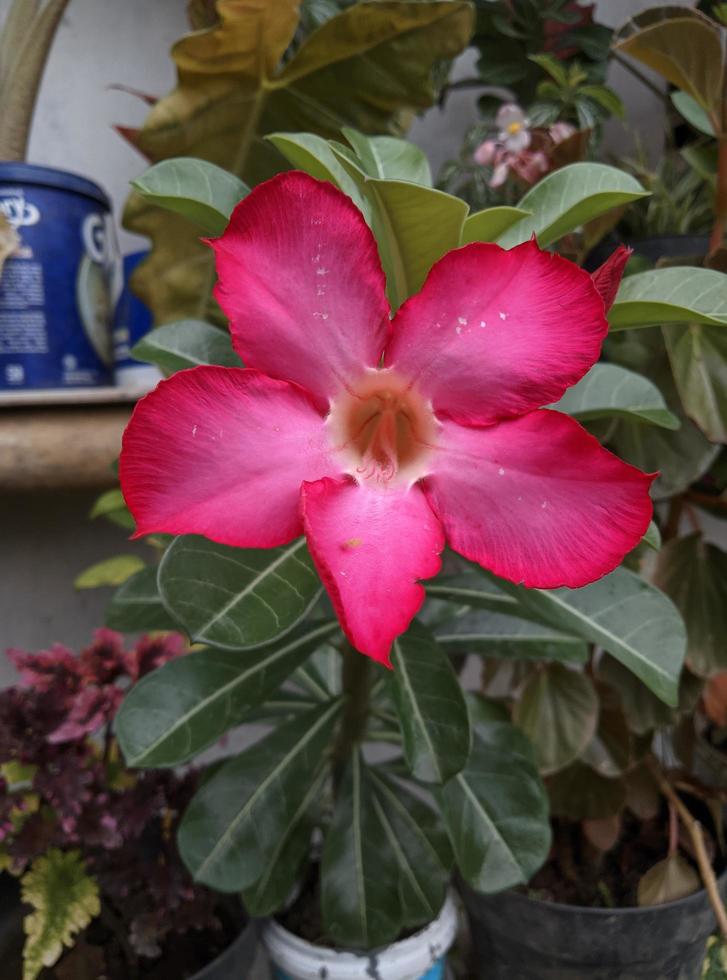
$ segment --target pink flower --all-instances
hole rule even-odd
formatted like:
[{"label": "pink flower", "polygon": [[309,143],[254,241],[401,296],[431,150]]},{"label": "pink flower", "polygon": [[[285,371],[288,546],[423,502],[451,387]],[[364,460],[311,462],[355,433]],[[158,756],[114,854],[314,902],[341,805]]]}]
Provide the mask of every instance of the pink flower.
[{"label": "pink flower", "polygon": [[519,153],[530,145],[531,138],[529,128],[529,121],[520,107],[513,103],[505,103],[499,109],[495,118],[495,123],[498,128],[498,142],[508,151],[512,153]]},{"label": "pink flower", "polygon": [[196,533],[230,546],[265,548],[283,545],[303,533],[348,638],[361,652],[388,664],[391,643],[408,625],[425,598],[420,581],[438,574],[445,538],[456,552],[513,581],[536,587],[581,586],[611,571],[643,536],[651,516],[650,477],[618,460],[570,417],[541,407],[555,401],[595,363],[607,330],[604,303],[589,274],[531,241],[507,251],[494,244],[474,243],[448,253],[434,265],[424,285],[391,319],[376,243],[359,210],[339,191],[300,172],[286,172],[261,185],[236,207],[226,232],[214,242],[219,280],[215,295],[228,317],[234,346],[248,368],[201,367],[178,372],[139,402],[124,437],[119,475],[139,533]]}]

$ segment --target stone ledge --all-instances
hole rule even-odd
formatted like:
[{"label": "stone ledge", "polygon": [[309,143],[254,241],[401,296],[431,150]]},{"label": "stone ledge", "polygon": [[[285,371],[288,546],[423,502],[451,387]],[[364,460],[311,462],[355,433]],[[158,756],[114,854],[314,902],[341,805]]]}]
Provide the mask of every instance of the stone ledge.
[{"label": "stone ledge", "polygon": [[120,452],[121,436],[131,414],[132,406],[109,406],[6,409],[0,410],[0,491],[38,490],[60,488],[106,488],[114,485],[115,480],[110,467]]}]

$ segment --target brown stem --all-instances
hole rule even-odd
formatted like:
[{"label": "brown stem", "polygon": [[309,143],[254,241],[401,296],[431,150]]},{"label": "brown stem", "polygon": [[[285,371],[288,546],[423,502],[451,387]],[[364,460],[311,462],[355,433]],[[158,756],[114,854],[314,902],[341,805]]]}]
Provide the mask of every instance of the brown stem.
[{"label": "brown stem", "polygon": [[681,496],[675,496],[670,502],[668,515],[662,531],[662,539],[665,543],[673,538],[678,534],[683,505],[683,500]]},{"label": "brown stem", "polygon": [[699,871],[723,937],[727,940],[727,915],[719,891],[715,874],[707,852],[702,825],[691,813],[677,794],[661,769],[657,761],[652,757],[647,762],[669,804],[674,808],[691,838]]},{"label": "brown stem", "polygon": [[370,692],[375,675],[371,659],[346,644],[343,650],[342,689],[345,700],[343,711],[332,753],[333,781],[335,793],[340,783],[343,772],[353,749],[363,738],[366,730],[370,707]]},{"label": "brown stem", "polygon": [[714,222],[709,243],[709,249],[710,253],[715,251],[722,246],[727,226],[727,137],[723,136],[719,138],[718,151],[717,182],[715,197],[715,211]]}]

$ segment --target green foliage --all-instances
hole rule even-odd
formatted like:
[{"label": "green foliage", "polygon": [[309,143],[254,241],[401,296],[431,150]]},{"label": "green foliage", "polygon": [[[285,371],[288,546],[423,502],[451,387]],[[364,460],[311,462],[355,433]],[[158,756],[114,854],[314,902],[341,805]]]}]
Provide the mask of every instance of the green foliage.
[{"label": "green foliage", "polygon": [[116,734],[128,765],[136,767],[176,766],[198,754],[244,720],[247,714],[264,703],[311,653],[338,632],[337,621],[300,626],[283,640],[250,652],[241,651],[205,650],[172,661],[148,675],[132,688],[117,716]]},{"label": "green foliage", "polygon": [[75,578],[74,583],[75,589],[90,589],[105,586],[118,586],[125,582],[133,575],[145,567],[144,561],[137,555],[119,555],[102,561],[86,569]]},{"label": "green foliage", "polygon": [[268,870],[269,863],[275,859],[279,842],[320,774],[324,751],[330,739],[340,704],[334,701],[305,713],[284,724],[237,756],[224,762],[202,786],[188,807],[179,830],[178,841],[183,860],[195,879],[223,892],[235,892],[248,889]]},{"label": "green foliage", "polygon": [[72,945],[76,934],[83,930],[100,911],[98,887],[94,879],[88,875],[78,850],[65,852],[52,848],[34,862],[21,881],[22,901],[34,909],[23,921],[26,937],[23,955],[23,980],[35,980],[45,967],[53,966],[62,954],[64,947]]},{"label": "green foliage", "polygon": [[241,367],[242,363],[232,348],[229,332],[199,320],[184,320],[158,327],[152,330],[135,345],[132,351],[133,358],[156,365],[167,375],[183,369],[208,364],[233,367]]},{"label": "green foliage", "polygon": [[202,537],[189,535],[176,538],[163,556],[158,573],[158,588],[163,604],[173,618],[182,624],[195,641],[212,644],[223,649],[237,650],[260,646],[285,634],[308,612],[321,594],[322,586],[315,571],[303,537],[284,547],[269,549],[239,549],[216,544]]},{"label": "green foliage", "polygon": [[421,623],[414,622],[405,635],[395,641],[391,657],[393,668],[391,679],[392,692],[402,730],[405,757],[414,777],[423,782],[441,784],[462,769],[469,756],[471,739],[468,711],[459,680],[445,652]]},{"label": "green foliage", "polygon": [[[153,107],[143,127],[131,136],[134,145],[154,163],[188,155],[223,168],[251,187],[284,167],[283,157],[262,136],[281,129],[298,130],[338,140],[342,126],[352,126],[363,132],[401,135],[409,123],[411,111],[429,106],[436,98],[431,69],[439,61],[456,56],[465,46],[473,29],[471,5],[460,0],[382,0],[354,4],[326,19],[328,9],[307,22],[320,25],[284,59],[298,26],[300,14],[298,0],[281,0],[275,4],[240,5],[229,0],[218,0],[219,23],[181,38],[171,51],[178,70],[178,86]],[[208,319],[212,260],[209,250],[197,242],[198,229],[182,215],[169,214],[139,194],[131,196],[123,216],[127,229],[153,238],[152,256],[139,267],[133,285],[161,322],[194,317]],[[155,187],[155,198],[200,218],[199,208],[188,209],[176,192],[168,196],[170,174],[165,173],[165,194]],[[225,60],[224,74],[218,69],[221,51]]]}]

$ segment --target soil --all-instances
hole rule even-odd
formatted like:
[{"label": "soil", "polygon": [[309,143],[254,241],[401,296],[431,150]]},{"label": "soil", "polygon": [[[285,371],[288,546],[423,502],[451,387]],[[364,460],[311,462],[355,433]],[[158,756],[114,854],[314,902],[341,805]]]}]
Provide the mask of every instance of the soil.
[{"label": "soil", "polygon": [[[648,869],[667,856],[669,848],[669,823],[666,811],[654,819],[640,820],[625,810],[620,836],[611,850],[600,851],[587,840],[578,823],[560,819],[553,820],[553,844],[549,859],[528,885],[518,890],[540,900],[593,908],[621,908],[638,906],[637,891],[639,880]],[[696,867],[691,854],[691,843],[686,833],[680,833],[680,854]],[[712,828],[712,821],[706,808],[699,816],[705,832]],[[715,871],[719,874],[724,868],[724,857],[715,858]],[[711,853],[717,852],[713,836],[705,833]]]}]

